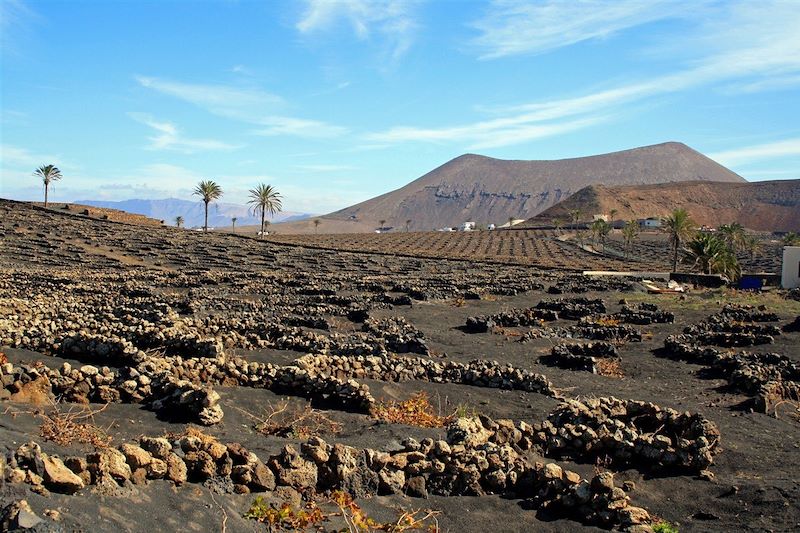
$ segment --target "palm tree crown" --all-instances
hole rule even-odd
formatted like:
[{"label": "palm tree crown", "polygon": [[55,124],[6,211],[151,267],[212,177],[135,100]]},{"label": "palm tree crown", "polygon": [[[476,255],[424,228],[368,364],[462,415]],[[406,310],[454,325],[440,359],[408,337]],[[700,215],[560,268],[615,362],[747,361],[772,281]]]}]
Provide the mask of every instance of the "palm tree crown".
[{"label": "palm tree crown", "polygon": [[265,227],[265,217],[266,213],[273,215],[282,210],[281,194],[271,185],[262,183],[255,188],[249,191],[250,199],[248,203],[251,206],[254,213],[260,212],[261,218],[261,234],[263,238]]},{"label": "palm tree crown", "polygon": [[49,165],[43,165],[35,170],[34,175],[42,180],[45,190],[45,200],[44,202],[46,208],[48,204],[48,195],[49,185],[53,182],[62,179],[62,175],[59,169],[51,164]]},{"label": "palm tree crown", "polygon": [[223,193],[221,187],[212,180],[204,180],[199,183],[195,189],[193,194],[201,197],[201,198],[205,205],[204,231],[208,232],[208,204],[213,201],[219,199]]}]

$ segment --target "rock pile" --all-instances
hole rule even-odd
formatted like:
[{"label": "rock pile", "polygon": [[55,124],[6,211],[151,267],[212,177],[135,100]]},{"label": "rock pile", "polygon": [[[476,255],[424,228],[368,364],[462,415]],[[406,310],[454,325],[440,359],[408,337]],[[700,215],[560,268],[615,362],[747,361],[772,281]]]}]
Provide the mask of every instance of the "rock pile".
[{"label": "rock pile", "polygon": [[471,316],[467,318],[465,326],[466,331],[470,333],[481,333],[489,331],[496,326],[505,327],[536,326],[540,325],[546,321],[553,321],[558,319],[558,315],[555,311],[536,308],[534,307],[525,309],[514,309],[496,314],[492,315],[485,315]]},{"label": "rock pile", "polygon": [[662,310],[655,304],[647,303],[642,303],[633,305],[624,305],[620,311],[609,316],[623,323],[639,325],[649,325],[655,323],[673,323],[675,318],[674,314],[670,312]]},{"label": "rock pile", "polygon": [[568,369],[591,372],[596,374],[599,373],[598,364],[598,359],[609,359],[620,360],[617,348],[612,344],[604,342],[592,342],[588,343],[564,343],[553,346],[550,356],[544,360],[560,367]]},{"label": "rock pile", "polygon": [[719,453],[720,434],[715,424],[699,414],[682,413],[646,402],[621,400],[611,397],[603,398],[565,401],[540,424],[534,426],[534,442],[543,448],[545,455],[552,457],[570,457],[585,461],[594,458],[610,457],[616,464],[635,466],[660,467],[666,470],[679,469],[699,472],[712,464],[714,455]]},{"label": "rock pile", "polygon": [[538,309],[551,310],[557,312],[559,318],[566,319],[575,320],[595,314],[601,314],[606,312],[606,306],[602,299],[590,299],[582,297],[574,298],[562,298],[551,300],[541,300],[535,307]]}]

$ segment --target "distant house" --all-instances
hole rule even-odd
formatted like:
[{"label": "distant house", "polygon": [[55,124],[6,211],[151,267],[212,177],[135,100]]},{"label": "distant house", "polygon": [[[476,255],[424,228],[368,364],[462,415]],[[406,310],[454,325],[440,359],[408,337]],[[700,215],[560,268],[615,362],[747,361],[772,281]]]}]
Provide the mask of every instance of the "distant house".
[{"label": "distant house", "polygon": [[650,217],[638,220],[640,227],[644,229],[657,229],[661,227],[661,219],[654,217]]},{"label": "distant house", "polygon": [[471,231],[475,230],[476,226],[476,223],[472,221],[462,223],[459,227],[459,231]]}]

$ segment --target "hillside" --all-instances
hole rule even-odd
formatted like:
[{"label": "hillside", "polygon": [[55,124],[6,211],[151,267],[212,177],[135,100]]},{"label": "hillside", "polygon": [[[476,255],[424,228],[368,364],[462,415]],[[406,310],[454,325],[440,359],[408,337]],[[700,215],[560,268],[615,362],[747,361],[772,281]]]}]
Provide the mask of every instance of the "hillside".
[{"label": "hillside", "polygon": [[557,218],[566,221],[570,219],[569,212],[579,208],[584,218],[589,219],[594,214],[606,214],[615,209],[618,213],[613,217],[619,220],[665,216],[677,208],[685,208],[698,224],[715,226],[736,221],[750,229],[764,231],[800,231],[800,179],[746,183],[728,183],[696,181],[687,183],[670,183],[650,185],[609,187],[602,185],[588,186],[524,224],[530,226]]},{"label": "hillside", "polygon": [[[168,225],[173,225],[176,216],[183,216],[185,227],[202,226],[204,221],[204,207],[202,201],[194,201],[171,198],[166,199],[133,199],[121,201],[87,200],[82,200],[77,203],[93,206],[115,209],[137,214],[164,221]],[[259,219],[251,215],[248,206],[232,203],[216,202],[209,205],[209,226],[229,228],[233,217],[237,217],[237,226],[255,225],[260,223]],[[304,213],[284,211],[269,220],[277,222],[299,220],[311,216]]]},{"label": "hillside", "polygon": [[[614,185],[628,185],[697,180],[743,182],[743,178],[682,143],[671,142],[601,155],[550,161],[502,160],[472,154],[464,155],[454,159],[401,188],[322,217],[319,232],[346,231],[371,231],[377,228],[380,220],[385,220],[388,227],[405,228],[405,220],[411,220],[411,230],[429,230],[446,226],[454,226],[469,220],[481,223],[505,223],[509,217],[530,218],[556,204],[586,186],[595,184]],[[281,225],[277,229],[285,233],[313,231],[313,227],[306,223]]]}]

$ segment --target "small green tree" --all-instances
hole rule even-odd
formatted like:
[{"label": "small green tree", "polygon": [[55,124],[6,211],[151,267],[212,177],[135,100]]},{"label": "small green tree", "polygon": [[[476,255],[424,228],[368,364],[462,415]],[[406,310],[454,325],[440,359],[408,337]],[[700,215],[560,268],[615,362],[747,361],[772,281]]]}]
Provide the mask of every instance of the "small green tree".
[{"label": "small green tree", "polygon": [[611,225],[603,219],[596,219],[592,224],[590,228],[593,235],[596,243],[598,239],[602,246],[604,252],[605,250],[605,241],[607,236],[611,230]]},{"label": "small green tree", "polygon": [[175,219],[175,223],[176,227],[180,228],[183,226],[184,222],[184,217],[182,216],[177,216]]},{"label": "small green tree", "polygon": [[794,232],[789,232],[783,236],[780,243],[784,246],[800,246],[800,235]]},{"label": "small green tree", "polygon": [[317,233],[319,225],[321,224],[321,221],[319,219],[315,219],[313,223],[315,228],[315,234]]},{"label": "small green tree", "polygon": [[405,226],[406,232],[409,232],[410,230],[410,226],[412,222],[412,220],[411,219],[407,219],[405,222]]},{"label": "small green tree", "polygon": [[44,165],[35,170],[34,175],[42,180],[44,187],[44,206],[48,207],[48,195],[49,187],[52,182],[61,180],[62,176],[61,172],[58,168],[51,164],[49,165]]},{"label": "small green tree", "polygon": [[741,273],[741,269],[734,252],[723,238],[705,233],[699,233],[692,240],[688,242],[684,251],[684,262],[705,274],[720,274],[732,280],[737,279]]},{"label": "small green tree", "polygon": [[232,227],[232,231],[235,232],[235,226],[238,219],[236,218],[238,217],[232,217],[231,219]]},{"label": "small green tree", "polygon": [[380,225],[380,230],[383,230],[385,226],[386,222],[386,220],[384,219],[379,221]]}]

